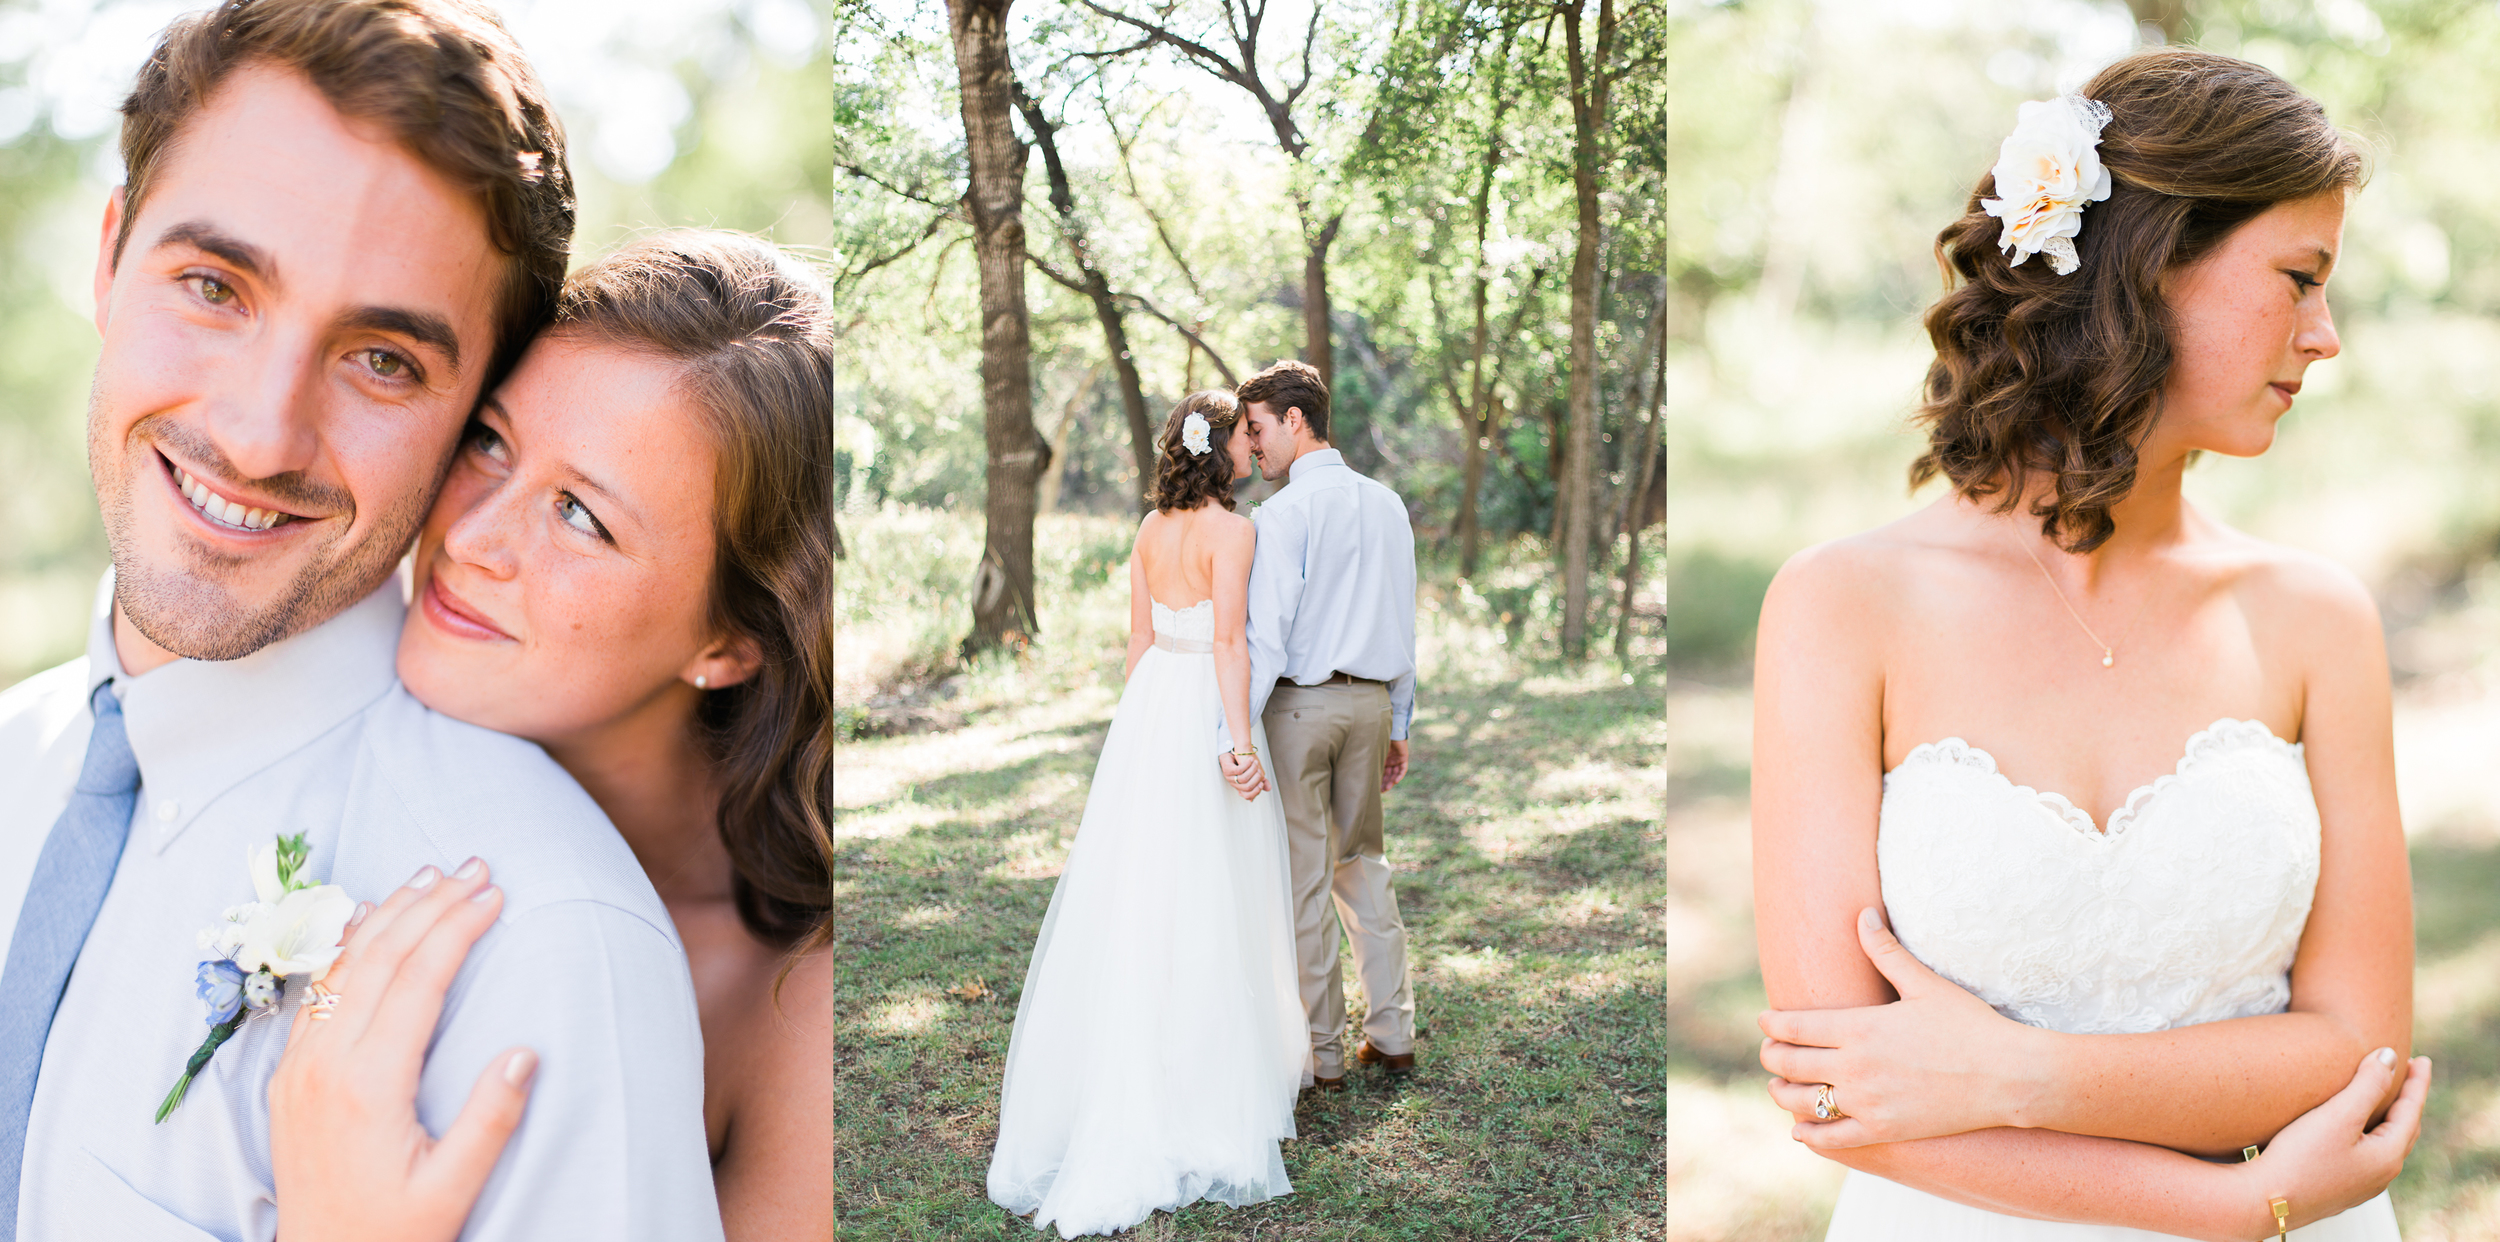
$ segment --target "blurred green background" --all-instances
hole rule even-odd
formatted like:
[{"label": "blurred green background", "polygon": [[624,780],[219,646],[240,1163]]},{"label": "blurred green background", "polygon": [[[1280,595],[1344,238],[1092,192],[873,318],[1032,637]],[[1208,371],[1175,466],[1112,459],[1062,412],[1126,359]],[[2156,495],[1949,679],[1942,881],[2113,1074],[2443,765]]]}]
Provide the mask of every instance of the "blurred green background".
[{"label": "blurred green background", "polygon": [[[92,593],[108,558],[84,462],[84,413],[96,346],[90,290],[102,205],[119,178],[116,110],[137,66],[171,17],[206,6],[201,0],[0,0],[0,687],[80,652]],[[837,13],[827,0],[511,0],[497,5],[552,92],[567,132],[582,203],[574,261],[591,259],[639,230],[682,223],[740,228],[820,251],[833,245],[831,118],[825,91]]]},{"label": "blurred green background", "polygon": [[1931,243],[1992,162],[2020,102],[2077,88],[2098,68],[2141,44],[2169,38],[2266,64],[2312,94],[2371,151],[2370,185],[2354,200],[2329,299],[2343,338],[2343,356],[2317,366],[2271,452],[2253,461],[2206,458],[2187,477],[2193,500],[2254,534],[2322,552],[2356,571],[2380,599],[2398,691],[2399,768],[2420,912],[2417,1040],[2442,1066],[2425,1135],[2395,1193],[2408,1238],[2500,1238],[2500,836],[2486,777],[2500,740],[2493,658],[2500,650],[2500,193],[2500,4],[2447,0],[1966,0],[1750,0],[1671,9],[1668,371],[1670,1188],[1675,1238],[1818,1237],[1839,1170],[1796,1147],[1760,1087],[1746,813],[1751,641],[1762,592],[1781,561],[1801,547],[1882,523],[1938,496],[1903,486],[1920,439],[1906,422],[1930,352],[1917,320],[1941,287]]}]

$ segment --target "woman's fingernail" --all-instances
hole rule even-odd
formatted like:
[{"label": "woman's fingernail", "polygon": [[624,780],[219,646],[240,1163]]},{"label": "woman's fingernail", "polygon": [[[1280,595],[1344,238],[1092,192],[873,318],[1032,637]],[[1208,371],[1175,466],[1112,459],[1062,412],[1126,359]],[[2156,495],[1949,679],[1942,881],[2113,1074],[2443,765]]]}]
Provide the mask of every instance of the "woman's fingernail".
[{"label": "woman's fingernail", "polygon": [[533,1051],[524,1049],[513,1056],[507,1064],[505,1075],[508,1085],[518,1088],[527,1084],[533,1076],[539,1060]]},{"label": "woman's fingernail", "polygon": [[486,904],[496,899],[499,894],[499,889],[492,885],[487,885],[477,891],[467,900],[479,904]]},{"label": "woman's fingernail", "polygon": [[423,890],[432,886],[440,877],[440,873],[436,867],[429,865],[419,870],[405,886],[414,890]]},{"label": "woman's fingernail", "polygon": [[465,879],[473,878],[483,867],[483,861],[473,856],[463,864],[454,874],[456,878]]},{"label": "woman's fingernail", "polygon": [[2384,1068],[2392,1067],[2396,1059],[2396,1055],[2391,1047],[2382,1047],[2373,1054],[2380,1065]]},{"label": "woman's fingernail", "polygon": [[351,929],[361,924],[367,918],[374,908],[371,902],[359,902],[346,924]]}]

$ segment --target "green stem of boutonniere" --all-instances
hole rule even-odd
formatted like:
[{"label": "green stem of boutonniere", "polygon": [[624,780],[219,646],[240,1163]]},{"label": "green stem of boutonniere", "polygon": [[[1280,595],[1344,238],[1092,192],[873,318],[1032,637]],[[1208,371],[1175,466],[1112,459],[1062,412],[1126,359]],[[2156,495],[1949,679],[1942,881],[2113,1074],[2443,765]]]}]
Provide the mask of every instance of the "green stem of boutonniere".
[{"label": "green stem of boutonniere", "polygon": [[212,1028],[207,1038],[189,1059],[184,1072],[161,1104],[155,1115],[155,1123],[162,1124],[184,1100],[188,1087],[209,1062],[216,1050],[238,1030],[241,1024],[257,1011],[245,1005],[231,1019]]}]

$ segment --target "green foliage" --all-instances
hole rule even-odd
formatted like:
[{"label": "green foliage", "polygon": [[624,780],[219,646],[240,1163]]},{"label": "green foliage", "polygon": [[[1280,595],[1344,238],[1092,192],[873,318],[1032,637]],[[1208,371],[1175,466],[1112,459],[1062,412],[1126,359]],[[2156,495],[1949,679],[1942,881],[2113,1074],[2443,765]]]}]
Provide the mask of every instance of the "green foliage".
[{"label": "green foliage", "polygon": [[1776,567],[1761,561],[1723,555],[1705,548],[1675,559],[1669,571],[1667,629],[1668,658],[1679,668],[1724,668],[1749,659],[1761,605]]}]

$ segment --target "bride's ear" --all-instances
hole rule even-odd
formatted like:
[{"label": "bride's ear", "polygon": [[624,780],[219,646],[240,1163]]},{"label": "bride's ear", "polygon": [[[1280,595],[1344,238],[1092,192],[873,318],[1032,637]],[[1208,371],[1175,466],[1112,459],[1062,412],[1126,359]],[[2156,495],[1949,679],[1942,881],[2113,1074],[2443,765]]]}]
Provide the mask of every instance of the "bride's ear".
[{"label": "bride's ear", "polygon": [[716,690],[741,683],[753,677],[761,663],[760,645],[751,637],[741,635],[716,641],[708,646],[681,670],[680,679],[701,689]]}]

